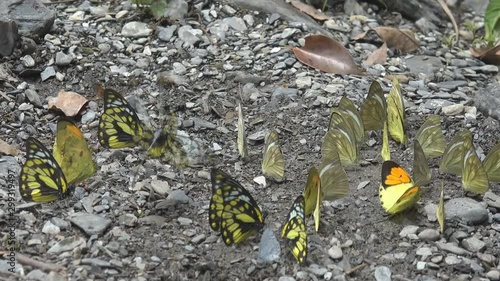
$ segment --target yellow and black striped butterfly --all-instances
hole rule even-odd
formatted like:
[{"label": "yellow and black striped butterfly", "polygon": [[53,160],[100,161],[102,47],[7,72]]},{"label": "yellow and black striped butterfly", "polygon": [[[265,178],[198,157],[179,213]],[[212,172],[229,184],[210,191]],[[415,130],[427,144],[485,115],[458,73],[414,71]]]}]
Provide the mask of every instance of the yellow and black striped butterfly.
[{"label": "yellow and black striped butterfly", "polygon": [[494,182],[500,182],[500,142],[493,147],[487,155],[483,162],[484,169],[485,169],[488,176],[489,181]]},{"label": "yellow and black striped butterfly", "polygon": [[248,157],[247,142],[245,132],[245,128],[243,112],[241,104],[239,104],[237,110],[238,108],[238,123],[237,127],[238,131],[237,142],[238,150],[242,159],[246,159]]},{"label": "yellow and black striped butterfly", "polygon": [[79,128],[68,118],[60,117],[57,123],[57,130],[56,139],[53,148],[53,156],[60,166],[66,179],[68,184],[79,183],[90,177],[94,174],[96,169],[91,152],[83,135]]},{"label": "yellow and black striped butterfly", "polygon": [[415,185],[422,186],[426,185],[430,182],[431,178],[431,174],[430,170],[429,165],[424,152],[418,140],[414,140],[414,150],[413,173],[413,177]]},{"label": "yellow and black striped butterfly", "polygon": [[371,85],[369,89],[368,95],[361,107],[360,114],[362,120],[366,131],[373,130],[373,131],[382,129],[387,119],[387,103],[384,94],[383,90],[379,82],[374,80]]},{"label": "yellow and black striped butterfly", "polygon": [[387,108],[388,124],[389,132],[393,139],[397,142],[402,144],[406,144],[407,140],[405,125],[406,120],[405,115],[405,110],[403,98],[400,85],[396,77],[393,81],[393,86],[391,89],[387,98]]},{"label": "yellow and black striped butterfly", "polygon": [[277,182],[282,182],[284,179],[284,168],[285,170],[283,155],[280,146],[279,141],[279,137],[278,133],[273,129],[268,136],[267,136],[263,153],[263,158],[261,167],[264,175],[271,178]]},{"label": "yellow and black striped butterfly", "polygon": [[285,238],[291,241],[291,251],[299,263],[303,263],[307,257],[307,235],[305,223],[305,200],[303,196],[299,195],[294,202],[289,212],[288,217],[282,229],[281,238]]},{"label": "yellow and black striped butterfly", "polygon": [[341,165],[347,166],[354,165],[358,160],[358,145],[356,137],[354,133],[344,120],[342,115],[346,113],[338,112],[332,112],[330,123],[336,124],[328,127],[330,128],[327,132],[324,138],[322,148],[322,152],[323,158],[327,157],[336,151],[340,157]]},{"label": "yellow and black striped butterfly", "polygon": [[126,100],[117,92],[111,89],[104,89],[104,111],[100,118],[98,133],[98,139],[102,146],[112,148],[120,148],[140,146],[147,151],[147,155],[154,158],[165,156],[169,162],[178,166],[184,166],[188,164],[189,160],[186,152],[177,138],[177,119],[174,114],[168,120],[167,124],[164,128],[154,132],[141,121],[134,110]]},{"label": "yellow and black striped butterfly", "polygon": [[246,240],[251,235],[261,228],[264,224],[262,213],[257,203],[246,189],[242,185],[227,174],[219,169],[212,168],[211,172],[212,194],[210,203],[209,216],[209,222],[212,229],[221,233],[223,240],[226,245],[238,244]]},{"label": "yellow and black striped butterfly", "polygon": [[462,180],[462,184],[465,191],[469,191],[474,192],[480,194],[484,194],[489,188],[489,182],[487,174],[480,160],[475,151],[473,143],[465,152],[463,159]]},{"label": "yellow and black striped butterfly", "polygon": [[44,202],[49,202],[64,198],[68,191],[68,187],[66,179],[59,165],[50,152],[42,143],[33,137],[29,137],[26,142],[26,161],[22,168],[20,175],[20,181],[19,190],[22,197],[25,201]]},{"label": "yellow and black striped butterfly", "polygon": [[406,171],[398,164],[392,161],[385,161],[382,166],[382,181],[379,190],[379,194],[381,205],[388,214],[393,215],[402,211],[414,205],[420,198],[420,187],[414,183]]},{"label": "yellow and black striped butterfly", "polygon": [[443,173],[449,173],[454,174],[458,176],[462,176],[463,162],[464,156],[466,151],[472,146],[472,137],[470,132],[467,128],[455,135],[445,149],[441,160],[439,169]]},{"label": "yellow and black striped butterfly", "polygon": [[[365,135],[365,131],[362,119],[354,103],[350,99],[346,97],[342,97],[337,108],[334,108],[332,112],[337,112],[343,114],[340,114],[346,124],[350,127],[356,138],[357,142],[363,142]],[[337,125],[337,124],[330,122],[329,130],[335,128],[331,125]]]},{"label": "yellow and black striped butterfly", "polygon": [[316,167],[312,167],[309,171],[308,178],[306,183],[306,187],[304,191],[305,207],[305,215],[308,216],[312,214],[314,218],[315,229],[317,233],[319,229],[320,217],[320,210],[322,199],[321,182],[320,178],[319,173]]},{"label": "yellow and black striped butterfly", "polygon": [[416,138],[420,144],[422,148],[426,158],[429,159],[441,156],[444,152],[446,146],[446,142],[443,134],[441,128],[441,117],[436,115],[430,115],[419,129],[416,134]]}]

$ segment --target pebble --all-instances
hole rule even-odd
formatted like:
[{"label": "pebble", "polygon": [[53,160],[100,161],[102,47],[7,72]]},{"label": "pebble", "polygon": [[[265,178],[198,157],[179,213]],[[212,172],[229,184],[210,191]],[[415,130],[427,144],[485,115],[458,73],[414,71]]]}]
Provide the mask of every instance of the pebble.
[{"label": "pebble", "polygon": [[62,52],[58,52],[56,53],[55,64],[61,66],[66,66],[70,64],[73,60],[73,56],[69,54],[66,54]]},{"label": "pebble", "polygon": [[176,220],[180,223],[178,224],[185,226],[190,225],[192,224],[192,220],[188,218],[180,217]]},{"label": "pebble", "polygon": [[136,22],[132,21],[134,22],[129,22],[124,25],[121,31],[121,34],[126,37],[136,38],[145,37],[149,36],[152,32],[153,30],[148,27],[148,25],[142,22]]},{"label": "pebble", "polygon": [[69,251],[73,251],[75,248],[80,247],[86,247],[86,243],[85,239],[82,238],[77,236],[73,236],[73,237],[64,238],[64,239],[56,243],[51,247],[48,249],[47,254],[58,254]]},{"label": "pebble", "polygon": [[458,115],[463,113],[464,109],[464,105],[462,104],[454,104],[450,105],[442,107],[442,110],[445,115],[449,116],[453,116]]},{"label": "pebble", "polygon": [[488,220],[488,211],[480,204],[474,200],[470,198],[454,198],[449,200],[445,204],[446,216],[446,220],[458,220],[470,225],[478,225],[483,223]]},{"label": "pebble", "polygon": [[377,266],[375,269],[375,273],[374,273],[376,281],[391,281],[392,272],[391,271],[388,267],[384,266]]},{"label": "pebble", "polygon": [[301,76],[303,77],[298,77],[296,80],[296,84],[299,89],[310,88],[312,84],[312,80],[310,76]]},{"label": "pebble", "polygon": [[487,278],[492,281],[496,281],[500,280],[500,271],[496,270],[492,270],[488,272],[487,271],[486,276]]},{"label": "pebble", "polygon": [[42,232],[46,234],[48,234],[55,235],[60,233],[61,231],[59,227],[55,225],[50,221],[47,221],[44,225],[42,229]]},{"label": "pebble", "polygon": [[260,241],[259,246],[259,250],[257,258],[258,262],[271,263],[279,260],[281,252],[280,244],[274,232],[269,228],[265,228]]},{"label": "pebble", "polygon": [[90,214],[76,213],[69,218],[70,222],[74,224],[85,232],[89,236],[102,234],[111,224],[111,220],[107,218],[98,215]]},{"label": "pebble", "polygon": [[163,41],[168,42],[171,40],[174,34],[174,33],[177,29],[177,25],[170,25],[166,27],[163,27],[159,26],[156,31],[158,38]]},{"label": "pebble", "polygon": [[236,17],[232,17],[228,18],[224,18],[222,22],[226,24],[233,29],[239,32],[242,32],[247,30],[247,28],[245,22],[242,18]]},{"label": "pebble", "polygon": [[462,240],[462,246],[469,251],[474,252],[479,252],[483,250],[485,248],[486,244],[486,243],[482,241],[475,237],[472,237]]},{"label": "pebble", "polygon": [[54,77],[56,75],[56,71],[55,71],[54,67],[50,66],[44,69],[40,74],[41,80],[44,81],[45,81],[51,77]]},{"label": "pebble", "polygon": [[403,237],[408,237],[408,236],[413,234],[414,235],[416,234],[419,227],[417,226],[411,225],[407,225],[409,226],[406,226],[400,231],[399,236],[405,238]]},{"label": "pebble", "polygon": [[335,260],[341,259],[343,256],[342,250],[340,246],[333,246],[328,250],[328,254],[330,257],[331,258]]},{"label": "pebble", "polygon": [[438,230],[434,229],[425,229],[418,234],[419,239],[426,241],[435,241],[439,240],[440,236],[440,234]]},{"label": "pebble", "polygon": [[448,265],[454,265],[459,264],[463,261],[461,259],[457,257],[452,255],[449,255],[445,257],[445,263]]}]

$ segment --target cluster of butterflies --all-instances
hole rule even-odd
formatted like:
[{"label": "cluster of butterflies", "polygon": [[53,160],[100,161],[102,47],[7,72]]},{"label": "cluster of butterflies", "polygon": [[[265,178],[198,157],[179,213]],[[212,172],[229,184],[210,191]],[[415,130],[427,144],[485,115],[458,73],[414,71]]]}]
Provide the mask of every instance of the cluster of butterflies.
[{"label": "cluster of butterflies", "polygon": [[[381,206],[390,215],[394,215],[407,209],[420,200],[421,187],[430,183],[431,177],[428,159],[442,156],[440,163],[440,171],[461,176],[464,190],[482,194],[488,189],[489,181],[500,182],[500,144],[496,145],[481,163],[475,151],[470,131],[465,130],[457,134],[447,146],[441,127],[441,116],[430,115],[417,132],[414,141],[413,179],[405,169],[395,162],[390,160],[389,135],[398,143],[406,145],[408,141],[403,95],[398,81],[393,79],[393,86],[386,98],[379,82],[374,81],[371,85],[367,96],[359,111],[351,100],[345,97],[341,99],[338,106],[332,110],[329,125],[322,146],[322,159],[320,165],[310,168],[304,192],[295,199],[282,229],[281,236],[291,242],[291,251],[299,263],[304,262],[307,256],[307,246],[306,217],[312,215],[314,219],[315,231],[319,231],[321,201],[334,201],[347,195],[349,191],[348,179],[344,167],[354,165],[359,161],[359,150],[365,139],[366,131],[382,131],[382,143],[381,156],[384,161],[382,167],[379,194]],[[248,191],[238,182],[219,169],[213,169],[211,174],[212,192],[209,211],[209,222],[212,229],[220,233],[226,245],[240,243],[264,226],[264,219],[260,208]],[[284,181],[284,161],[280,146],[278,133],[273,130],[266,138],[262,161],[262,171],[265,176],[279,182]],[[243,159],[248,156],[242,107],[238,105],[238,150]],[[439,204],[436,212],[441,231],[444,232],[444,184],[442,183]]]},{"label": "cluster of butterflies", "polygon": [[[52,154],[40,141],[30,136],[26,142],[26,159],[20,174],[20,194],[25,201],[48,202],[64,198],[68,193],[68,188],[70,184],[80,183],[93,175],[96,169],[91,153],[83,135],[78,127],[69,118],[61,117],[57,123],[56,139],[54,144]],[[171,118],[165,128],[154,132],[139,119],[137,114],[127,101],[117,92],[111,89],[104,89],[103,93],[104,101],[104,111],[100,117],[98,132],[98,140],[102,146],[113,149],[139,146],[147,150],[147,155],[152,158],[165,157],[168,162],[180,167],[187,165],[189,160],[187,154],[177,136],[177,118]]]}]

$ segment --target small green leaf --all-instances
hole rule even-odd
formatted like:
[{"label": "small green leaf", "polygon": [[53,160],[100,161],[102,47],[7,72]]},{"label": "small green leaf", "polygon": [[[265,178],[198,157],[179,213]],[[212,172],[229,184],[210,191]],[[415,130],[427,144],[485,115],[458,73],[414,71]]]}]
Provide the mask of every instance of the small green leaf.
[{"label": "small green leaf", "polygon": [[500,34],[500,0],[491,0],[489,4],[486,9],[485,14],[484,20],[485,22],[485,32],[486,37],[489,42],[495,41],[497,36]]}]

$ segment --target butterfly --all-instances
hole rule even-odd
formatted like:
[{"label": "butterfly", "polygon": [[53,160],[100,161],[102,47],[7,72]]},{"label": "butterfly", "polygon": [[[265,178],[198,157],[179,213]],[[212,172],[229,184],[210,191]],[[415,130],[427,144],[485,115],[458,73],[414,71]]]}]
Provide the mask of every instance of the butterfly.
[{"label": "butterfly", "polygon": [[360,114],[362,120],[364,125],[365,130],[378,130],[383,128],[384,124],[387,119],[387,103],[381,86],[378,81],[373,81],[369,89],[367,97],[361,107]]},{"label": "butterfly", "polygon": [[349,191],[349,184],[347,175],[340,161],[340,158],[336,152],[334,152],[327,157],[323,159],[318,168],[319,175],[320,179],[320,188],[323,200],[329,201],[333,201],[343,197],[347,195]]},{"label": "butterfly", "polygon": [[384,122],[384,123],[382,139],[382,144],[381,155],[383,160],[385,161],[390,160],[390,153],[389,142],[387,121]]},{"label": "butterfly", "polygon": [[303,195],[305,199],[305,215],[308,216],[312,214],[314,218],[315,229],[317,233],[319,229],[320,215],[320,209],[322,200],[321,183],[319,173],[316,167],[312,167],[309,171],[308,177]]},{"label": "butterfly", "polygon": [[445,223],[445,218],[444,199],[444,184],[445,183],[441,182],[441,186],[440,197],[436,212],[436,216],[440,227],[440,232],[443,233],[444,233]]},{"label": "butterfly", "polygon": [[398,164],[393,161],[385,161],[382,166],[382,181],[379,190],[379,194],[381,205],[388,214],[393,215],[402,211],[414,205],[420,198],[420,187],[414,183],[406,171]]},{"label": "butterfly", "polygon": [[475,151],[473,143],[465,152],[463,159],[462,180],[462,184],[465,191],[470,191],[481,194],[485,193],[489,187],[489,182],[487,174],[480,160]]},{"label": "butterfly", "polygon": [[305,200],[303,196],[299,195],[295,200],[289,212],[288,217],[282,229],[281,238],[285,238],[291,241],[292,246],[291,251],[299,263],[303,263],[306,259],[307,255],[307,235],[305,223]]},{"label": "butterfly", "polygon": [[271,178],[277,182],[282,182],[284,179],[284,161],[282,153],[279,142],[279,137],[278,133],[274,130],[272,130],[266,139],[263,153],[264,153],[261,167],[264,175]]},{"label": "butterfly", "polygon": [[[343,114],[340,114],[344,122],[349,126],[351,130],[354,134],[358,142],[360,142],[364,139],[365,135],[365,131],[362,119],[354,103],[350,99],[346,97],[342,97],[337,108],[336,108],[331,112],[337,112]],[[331,125],[338,125],[331,122],[330,121],[330,125],[329,129],[333,129]]]},{"label": "butterfly", "polygon": [[445,149],[441,160],[439,169],[443,173],[449,173],[454,174],[459,176],[462,175],[463,163],[464,156],[466,151],[472,146],[472,139],[471,134],[469,130],[465,129],[455,135]]},{"label": "butterfly", "polygon": [[211,171],[212,195],[210,202],[209,215],[209,224],[213,230],[221,233],[223,240],[226,245],[231,245],[241,243],[258,230],[264,225],[264,221],[261,210],[251,195],[242,185],[220,169],[213,168]]},{"label": "butterfly", "polygon": [[426,158],[429,159],[441,156],[444,152],[446,146],[446,142],[443,134],[441,128],[441,117],[436,115],[430,115],[419,129],[416,134],[416,138],[422,147]]},{"label": "butterfly", "polygon": [[177,129],[177,119],[173,115],[163,130],[158,130],[154,132],[139,119],[135,111],[125,99],[117,92],[111,89],[104,89],[104,111],[100,118],[98,133],[98,138],[101,145],[105,147],[114,148],[120,148],[140,146],[147,151],[148,156],[155,158],[160,157],[164,155],[169,161],[179,167],[187,165],[189,160],[186,152],[183,148],[176,135]]},{"label": "butterfly", "polygon": [[238,106],[238,124],[237,129],[238,127],[238,132],[237,143],[239,152],[241,157],[244,159],[248,157],[247,144],[245,133],[245,127],[244,123],[242,107],[240,103]]},{"label": "butterfly", "polygon": [[59,165],[66,179],[68,184],[81,182],[90,177],[95,173],[96,168],[86,141],[80,130],[70,119],[61,117],[57,123],[57,131],[55,143],[53,147],[53,156]]},{"label": "butterfly", "polygon": [[414,152],[413,173],[413,177],[415,185],[422,186],[426,185],[430,182],[431,178],[431,174],[427,160],[424,152],[418,140],[414,140]]},{"label": "butterfly", "polygon": [[62,169],[46,147],[39,141],[33,137],[29,137],[26,142],[26,161],[22,168],[20,175],[20,181],[19,190],[22,197],[25,201],[44,202],[54,201],[65,197],[68,191],[68,185]]},{"label": "butterfly", "polygon": [[387,98],[387,111],[389,132],[393,139],[397,142],[402,144],[406,144],[407,138],[405,128],[405,110],[403,98],[400,85],[397,79],[393,79],[393,86],[391,89]]},{"label": "butterfly", "polygon": [[489,181],[496,182],[500,182],[500,143],[497,143],[491,150],[487,155],[483,162],[483,166],[488,176]]},{"label": "butterfly", "polygon": [[327,157],[336,151],[340,157],[343,166],[347,166],[355,164],[358,160],[358,146],[356,138],[354,133],[346,123],[341,115],[346,113],[332,112],[330,123],[336,125],[328,127],[332,128],[328,130],[324,138],[322,146],[322,153],[323,157]]}]

